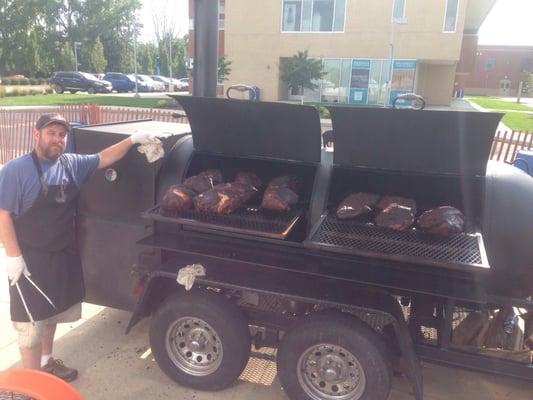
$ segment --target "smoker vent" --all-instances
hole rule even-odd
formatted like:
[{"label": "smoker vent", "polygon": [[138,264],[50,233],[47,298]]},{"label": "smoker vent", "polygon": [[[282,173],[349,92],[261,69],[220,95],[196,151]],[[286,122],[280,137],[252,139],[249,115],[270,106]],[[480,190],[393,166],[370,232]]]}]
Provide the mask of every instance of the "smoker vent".
[{"label": "smoker vent", "polygon": [[399,232],[369,224],[346,220],[341,220],[331,215],[323,215],[321,222],[305,245],[310,247],[335,252],[395,260],[400,261],[435,265],[447,267],[488,267],[480,234],[464,234],[445,239],[435,239],[414,230]]},{"label": "smoker vent", "polygon": [[277,239],[285,239],[301,216],[303,212],[299,209],[281,213],[251,207],[239,209],[230,214],[224,215],[200,212],[192,210],[178,211],[169,211],[161,209],[159,205],[142,214],[146,218],[154,220],[205,228],[237,233],[241,233]]}]

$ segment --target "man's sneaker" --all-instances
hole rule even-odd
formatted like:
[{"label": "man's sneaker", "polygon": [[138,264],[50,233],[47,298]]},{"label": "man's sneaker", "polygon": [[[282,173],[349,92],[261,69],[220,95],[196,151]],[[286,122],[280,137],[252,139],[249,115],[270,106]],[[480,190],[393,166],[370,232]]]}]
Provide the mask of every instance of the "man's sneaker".
[{"label": "man's sneaker", "polygon": [[50,358],[47,364],[42,367],[42,371],[49,373],[55,376],[68,382],[72,381],[77,378],[78,372],[76,369],[68,367],[64,364],[62,360]]}]

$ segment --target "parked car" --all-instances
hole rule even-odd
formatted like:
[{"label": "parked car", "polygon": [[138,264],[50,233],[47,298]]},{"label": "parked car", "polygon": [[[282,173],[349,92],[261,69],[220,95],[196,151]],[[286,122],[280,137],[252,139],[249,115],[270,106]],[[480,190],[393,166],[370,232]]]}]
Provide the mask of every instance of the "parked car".
[{"label": "parked car", "polygon": [[72,93],[75,93],[79,91],[86,91],[91,94],[99,92],[100,93],[108,93],[112,91],[112,84],[107,81],[98,79],[93,75],[85,72],[67,71],[61,71],[57,72],[54,72],[50,80],[50,82],[53,86],[56,93],[63,93],[66,89]]},{"label": "parked car", "polygon": [[[137,83],[138,91],[141,92],[152,92],[156,89],[152,85],[145,81],[141,78],[141,75],[137,74]],[[135,74],[127,74],[127,76],[133,83],[133,91],[135,91],[135,80],[136,82]]]},{"label": "parked car", "polygon": [[147,75],[142,74],[138,74],[139,79],[141,79],[141,80],[152,88],[151,91],[164,91],[165,89],[165,85],[161,82],[154,81],[154,80]]},{"label": "parked car", "polygon": [[120,93],[122,92],[135,91],[135,78],[131,79],[127,74],[112,72],[107,72],[103,78],[105,80],[111,82],[113,90],[114,90]]},{"label": "parked car", "polygon": [[178,90],[181,91],[188,91],[189,89],[189,78],[185,77],[186,78],[181,78],[177,80],[179,82],[178,86]]},{"label": "parked car", "polygon": [[150,77],[155,81],[163,84],[165,88],[165,90],[169,91],[173,91],[177,88],[175,88],[174,83],[170,78],[159,75],[151,75]]}]

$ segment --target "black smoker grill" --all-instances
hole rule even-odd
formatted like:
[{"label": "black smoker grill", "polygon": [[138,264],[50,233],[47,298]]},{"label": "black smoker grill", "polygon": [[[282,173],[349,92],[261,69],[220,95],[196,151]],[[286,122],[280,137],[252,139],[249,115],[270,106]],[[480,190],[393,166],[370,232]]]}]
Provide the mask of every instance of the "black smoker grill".
[{"label": "black smoker grill", "polygon": [[[480,230],[482,211],[483,182],[486,166],[486,158],[492,142],[492,131],[500,116],[496,114],[488,115],[482,120],[474,113],[447,113],[435,111],[418,112],[410,110],[362,109],[341,107],[330,107],[335,137],[335,145],[333,175],[324,212],[305,243],[307,247],[327,251],[443,267],[480,270],[489,268]],[[353,192],[366,192],[412,198],[417,202],[419,212],[441,205],[451,205],[463,211],[466,217],[467,233],[446,239],[431,238],[414,229],[398,232],[355,220],[341,220],[335,217],[336,207],[345,196]]]},{"label": "black smoker grill", "polygon": [[[281,213],[260,209],[261,195],[256,196],[255,202],[228,215],[220,215],[189,210],[167,212],[157,206],[144,213],[144,217],[156,221],[182,225],[184,229],[206,230],[228,235],[251,235],[258,238],[279,239],[303,239],[309,206],[313,190],[316,171],[320,162],[320,126],[317,114],[313,107],[303,107],[272,103],[264,103],[259,107],[253,103],[227,100],[176,96],[188,115],[192,131],[193,149],[192,154],[186,165],[177,169],[182,172],[177,175],[173,172],[161,187],[159,199],[169,186],[207,169],[213,168],[221,170],[226,181],[231,181],[238,171],[252,171],[259,175],[265,184],[274,176],[292,174],[301,180],[303,190],[298,204],[290,211]],[[185,160],[175,160],[179,163]]]}]

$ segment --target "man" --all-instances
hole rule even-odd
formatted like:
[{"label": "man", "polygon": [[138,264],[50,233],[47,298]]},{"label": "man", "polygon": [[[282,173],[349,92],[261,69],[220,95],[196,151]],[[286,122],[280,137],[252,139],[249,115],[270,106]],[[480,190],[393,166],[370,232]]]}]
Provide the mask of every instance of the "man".
[{"label": "man", "polygon": [[128,138],[93,155],[64,154],[69,126],[66,120],[59,114],[47,114],[40,117],[33,132],[34,149],[31,153],[10,161],[0,171],[0,239],[5,249],[4,259],[10,284],[10,304],[11,318],[18,335],[18,341],[23,367],[47,371],[67,381],[77,378],[77,371],[52,357],[53,341],[57,323],[75,321],[81,317],[81,302],[84,296],[84,286],[80,260],[76,247],[74,224],[76,201],[80,188],[97,168],[105,168],[122,158],[134,144],[149,144],[157,141],[154,134],[136,133]]}]

